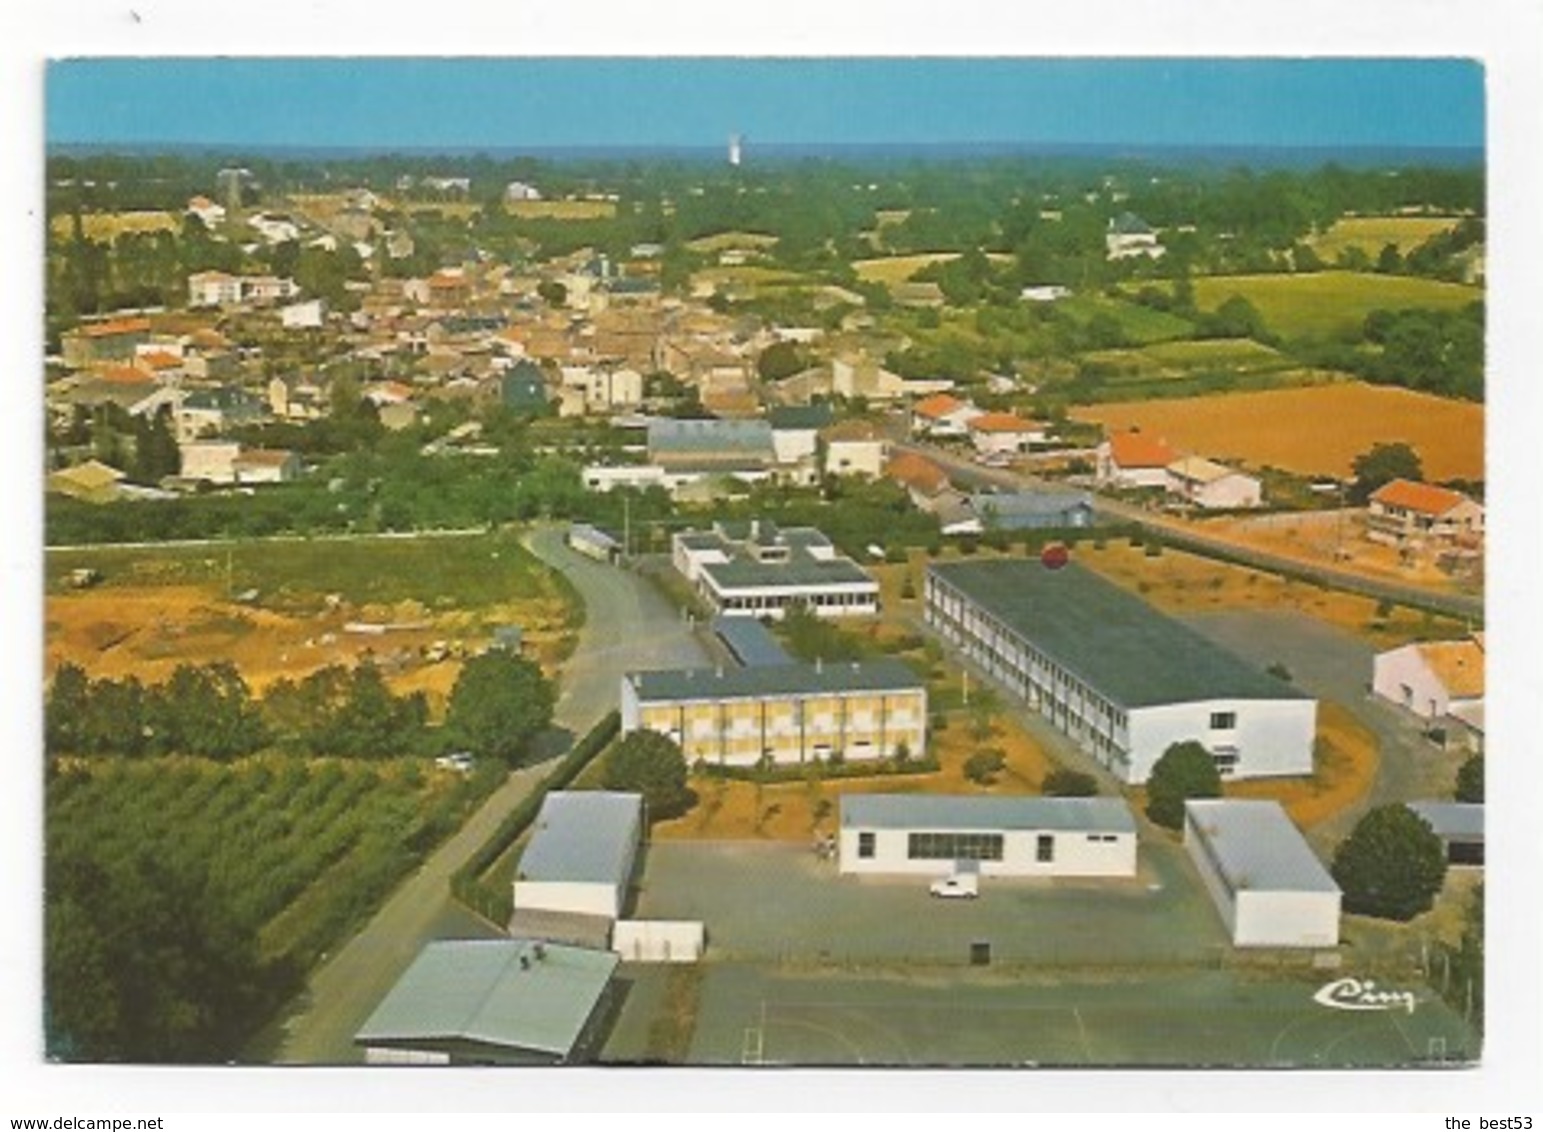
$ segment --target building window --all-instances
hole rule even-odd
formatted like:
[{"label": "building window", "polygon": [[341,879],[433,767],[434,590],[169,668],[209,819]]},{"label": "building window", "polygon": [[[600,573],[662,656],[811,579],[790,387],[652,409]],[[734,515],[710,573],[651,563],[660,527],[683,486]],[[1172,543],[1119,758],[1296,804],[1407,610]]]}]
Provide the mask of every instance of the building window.
[{"label": "building window", "polygon": [[1237,712],[1213,712],[1210,716],[1210,730],[1232,730],[1236,728],[1237,722]]},{"label": "building window", "polygon": [[908,858],[915,860],[980,860],[1001,861],[1003,856],[1003,835],[982,833],[916,832],[908,836]]},{"label": "building window", "polygon": [[1240,759],[1239,751],[1235,748],[1219,748],[1212,753],[1213,761],[1219,774],[1224,777],[1230,776],[1234,774]]},{"label": "building window", "polygon": [[1049,863],[1054,861],[1054,836],[1050,834],[1039,834],[1036,839],[1036,861],[1040,863]]},{"label": "building window", "polygon": [[876,846],[876,834],[872,832],[860,832],[858,836],[858,846],[857,853],[859,858],[866,859],[871,859],[875,856]]}]

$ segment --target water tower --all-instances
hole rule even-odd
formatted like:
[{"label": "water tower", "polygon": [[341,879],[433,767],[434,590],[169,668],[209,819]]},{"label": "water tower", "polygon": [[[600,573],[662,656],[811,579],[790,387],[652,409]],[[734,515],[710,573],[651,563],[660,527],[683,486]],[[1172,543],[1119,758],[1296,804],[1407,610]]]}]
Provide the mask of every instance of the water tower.
[{"label": "water tower", "polygon": [[742,156],[742,136],[736,133],[730,135],[728,141],[728,162],[732,167],[737,167],[741,164]]}]

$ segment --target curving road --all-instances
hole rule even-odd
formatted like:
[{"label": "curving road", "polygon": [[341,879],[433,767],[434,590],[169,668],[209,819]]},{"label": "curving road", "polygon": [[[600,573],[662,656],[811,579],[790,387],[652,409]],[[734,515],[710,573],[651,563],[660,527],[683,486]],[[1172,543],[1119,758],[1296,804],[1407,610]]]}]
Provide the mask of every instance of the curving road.
[{"label": "curving road", "polygon": [[707,658],[687,623],[649,581],[634,573],[582,557],[566,548],[560,528],[540,527],[525,540],[530,551],[573,581],[586,607],[586,617],[576,651],[565,666],[555,716],[557,727],[568,735],[543,752],[548,760],[513,772],[485,804],[400,887],[361,930],[313,972],[301,997],[251,1044],[246,1059],[254,1063],[329,1065],[358,1064],[363,1059],[351,1039],[424,944],[436,938],[497,937],[502,930],[471,915],[450,898],[449,878],[493,832],[504,816],[536,787],[574,736],[582,735],[617,704],[620,676],[629,669],[672,667],[707,663]]}]

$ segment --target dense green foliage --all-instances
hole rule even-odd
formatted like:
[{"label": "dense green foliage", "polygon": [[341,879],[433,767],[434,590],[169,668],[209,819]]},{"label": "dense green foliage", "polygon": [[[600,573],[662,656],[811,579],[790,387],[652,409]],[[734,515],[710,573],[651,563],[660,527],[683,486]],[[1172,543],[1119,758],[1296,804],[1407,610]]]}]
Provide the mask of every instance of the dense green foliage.
[{"label": "dense green foliage", "polygon": [[1485,790],[1484,773],[1484,758],[1482,754],[1474,754],[1464,761],[1458,769],[1455,790],[1455,801],[1468,803],[1483,803]]},{"label": "dense green foliage", "polygon": [[368,661],[351,669],[338,665],[327,666],[297,681],[282,677],[267,690],[261,705],[273,741],[283,749],[346,756],[379,758],[418,752],[425,746],[428,734],[427,702],[422,692],[400,697],[391,692],[378,668]]},{"label": "dense green foliage", "polygon": [[1447,864],[1445,847],[1427,822],[1401,803],[1390,803],[1369,811],[1336,850],[1330,872],[1342,889],[1345,911],[1404,922],[1431,908],[1445,878]]},{"label": "dense green foliage", "polygon": [[1096,796],[1098,792],[1097,780],[1091,775],[1063,768],[1057,768],[1047,774],[1042,784],[1042,792],[1048,796],[1071,797],[1083,797]]},{"label": "dense green foliage", "polygon": [[1146,785],[1147,799],[1145,814],[1155,823],[1170,829],[1182,829],[1185,814],[1184,805],[1187,799],[1217,798],[1221,796],[1220,776],[1210,752],[1199,742],[1191,740],[1170,745],[1154,764]]},{"label": "dense green foliage", "polygon": [[117,755],[186,754],[227,760],[259,750],[269,739],[260,712],[247,686],[233,665],[220,662],[204,666],[180,665],[166,683],[146,687],[135,677],[89,679],[81,668],[68,662],[57,669],[46,696],[44,708],[45,744],[51,754]]},{"label": "dense green foliage", "polygon": [[1419,455],[1408,443],[1401,442],[1377,443],[1371,449],[1355,458],[1352,463],[1354,480],[1349,493],[1350,501],[1363,506],[1373,493],[1396,479],[1419,481],[1423,479],[1423,467]]},{"label": "dense green foliage", "polygon": [[466,661],[450,694],[444,727],[450,743],[514,765],[525,754],[531,739],[550,725],[555,705],[555,691],[534,661],[507,652],[493,651]]},{"label": "dense green foliage", "polygon": [[691,806],[694,798],[687,784],[687,765],[679,745],[666,736],[650,730],[638,730],[627,733],[609,752],[603,765],[602,784],[608,790],[642,794],[649,821],[664,820],[678,816]]},{"label": "dense green foliage", "polygon": [[426,775],[414,760],[370,765],[269,756],[224,763],[184,758],[51,762],[46,794],[45,972],[46,1038],[50,1055],[66,1061],[219,1062],[231,1059],[274,1010],[296,991],[303,976],[325,950],[354,927],[429,850],[454,828],[494,781],[487,776]]}]

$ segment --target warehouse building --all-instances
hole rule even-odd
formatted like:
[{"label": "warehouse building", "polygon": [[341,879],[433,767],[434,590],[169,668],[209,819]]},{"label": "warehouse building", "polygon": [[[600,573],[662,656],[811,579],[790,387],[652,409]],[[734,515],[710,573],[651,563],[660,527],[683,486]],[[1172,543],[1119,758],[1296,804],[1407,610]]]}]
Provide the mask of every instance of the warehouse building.
[{"label": "warehouse building", "polygon": [[588,1061],[602,1042],[608,992],[619,958],[610,952],[522,939],[436,941],[428,944],[353,1038],[364,1050],[367,1065],[554,1065]]},{"label": "warehouse building", "polygon": [[797,764],[817,760],[872,760],[895,756],[898,750],[914,758],[925,754],[927,699],[924,681],[906,665],[890,658],[864,662],[766,665],[740,668],[638,672],[623,676],[621,688],[622,730],[649,729],[666,735],[680,745],[689,764],[701,759],[711,764],[753,766],[765,759],[778,764]]},{"label": "warehouse building", "polygon": [[1136,875],[1137,841],[1135,820],[1123,800],[1110,798],[991,797],[906,794],[848,794],[841,797],[839,829],[839,869],[844,874],[912,874],[936,876],[975,870],[982,876],[1071,877],[1128,877]]},{"label": "warehouse building", "polygon": [[1235,779],[1312,774],[1317,702],[1277,678],[1256,670],[1191,629],[1159,613],[1141,599],[1074,563],[1053,569],[1036,559],[932,564],[927,570],[925,595],[927,624],[1126,783],[1142,784],[1170,744],[1193,740],[1208,748],[1222,776]]},{"label": "warehouse building", "polygon": [[769,520],[753,520],[747,523],[716,522],[709,531],[688,530],[672,536],[672,558],[675,567],[718,615],[781,618],[793,607],[802,607],[821,617],[872,615],[878,612],[879,584],[849,558],[840,555],[827,537],[814,528],[781,528]]},{"label": "warehouse building", "polygon": [[1184,844],[1237,947],[1337,947],[1342,892],[1277,801],[1208,799],[1186,801]]},{"label": "warehouse building", "polygon": [[529,842],[520,858],[513,884],[513,903],[517,919],[524,912],[564,913],[612,919],[622,915],[643,831],[643,802],[640,794],[593,791],[556,791],[545,796]]}]

